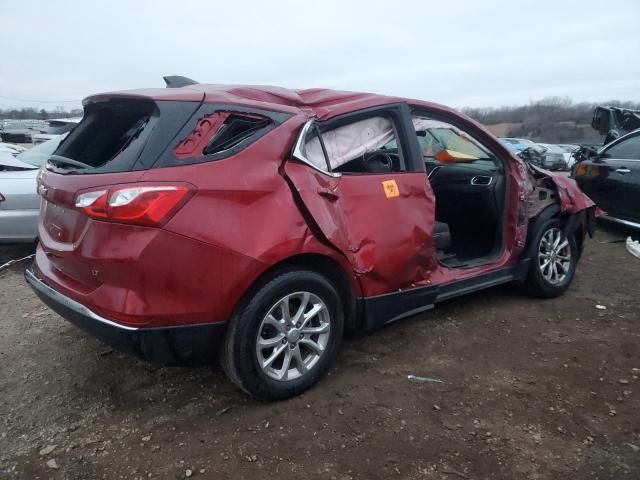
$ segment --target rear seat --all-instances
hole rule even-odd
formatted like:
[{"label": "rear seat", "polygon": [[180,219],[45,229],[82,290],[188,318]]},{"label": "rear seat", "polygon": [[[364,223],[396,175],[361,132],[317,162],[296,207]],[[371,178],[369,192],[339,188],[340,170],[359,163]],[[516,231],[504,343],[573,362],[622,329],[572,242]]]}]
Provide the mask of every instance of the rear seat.
[{"label": "rear seat", "polygon": [[436,250],[440,251],[444,251],[448,250],[451,246],[451,235],[450,230],[448,224],[443,222],[435,221],[434,232],[434,241],[436,246]]}]

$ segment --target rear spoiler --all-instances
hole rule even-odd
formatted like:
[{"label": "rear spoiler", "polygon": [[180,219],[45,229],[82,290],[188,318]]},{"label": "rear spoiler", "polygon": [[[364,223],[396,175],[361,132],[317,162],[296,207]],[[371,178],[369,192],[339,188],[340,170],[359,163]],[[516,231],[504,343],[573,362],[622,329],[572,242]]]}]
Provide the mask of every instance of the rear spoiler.
[{"label": "rear spoiler", "polygon": [[191,85],[194,85],[200,83],[196,81],[187,77],[174,75],[172,76],[164,76],[163,78],[166,84],[166,88],[179,88]]}]

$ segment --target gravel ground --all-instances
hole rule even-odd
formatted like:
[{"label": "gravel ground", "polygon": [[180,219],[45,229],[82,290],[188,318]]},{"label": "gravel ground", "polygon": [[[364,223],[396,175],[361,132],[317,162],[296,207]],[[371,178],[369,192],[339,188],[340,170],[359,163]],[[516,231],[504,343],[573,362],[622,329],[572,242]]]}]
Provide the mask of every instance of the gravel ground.
[{"label": "gravel ground", "polygon": [[[395,324],[373,334],[346,340],[335,368],[314,389],[299,397],[275,404],[251,401],[228,382],[219,368],[160,368],[114,351],[70,325],[42,305],[22,280],[23,264],[0,274],[0,479],[168,478],[237,479],[291,478],[360,479],[406,478],[411,479],[640,479],[640,261],[628,255],[623,244],[614,241],[627,235],[624,231],[606,229],[589,242],[571,289],[561,298],[544,301],[527,297],[511,286],[499,287],[440,305],[433,311]],[[25,249],[0,249],[0,262],[23,254]],[[442,383],[408,380],[408,374],[439,379]]]}]

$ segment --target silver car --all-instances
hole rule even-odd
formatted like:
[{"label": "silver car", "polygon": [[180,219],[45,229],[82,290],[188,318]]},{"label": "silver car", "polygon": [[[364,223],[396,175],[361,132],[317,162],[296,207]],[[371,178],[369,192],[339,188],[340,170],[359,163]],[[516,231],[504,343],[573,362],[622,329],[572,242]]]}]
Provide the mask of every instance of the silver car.
[{"label": "silver car", "polygon": [[0,243],[17,243],[32,242],[37,239],[40,198],[37,193],[37,183],[36,178],[40,168],[54,151],[66,135],[61,135],[57,137],[14,156],[7,152],[0,152]]}]

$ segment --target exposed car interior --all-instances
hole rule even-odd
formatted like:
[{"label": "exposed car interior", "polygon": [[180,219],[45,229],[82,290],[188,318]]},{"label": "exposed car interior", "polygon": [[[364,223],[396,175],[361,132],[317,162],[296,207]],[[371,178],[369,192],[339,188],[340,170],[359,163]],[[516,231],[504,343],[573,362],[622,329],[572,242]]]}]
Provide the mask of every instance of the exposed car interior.
[{"label": "exposed car interior", "polygon": [[501,247],[503,216],[505,200],[505,179],[503,162],[467,134],[453,125],[421,116],[413,116],[413,121],[431,186],[436,198],[436,221],[434,236],[439,261],[448,267],[463,267],[482,263],[498,251]]},{"label": "exposed car interior", "polygon": [[[451,268],[477,265],[489,261],[502,246],[502,219],[505,201],[505,176],[502,161],[465,132],[451,124],[420,115],[413,115],[412,121],[431,185],[435,195],[436,217],[434,236],[438,259],[443,264]],[[381,116],[375,116],[320,132],[316,130],[309,133],[305,140],[304,153],[306,159],[321,170],[339,173],[382,173],[405,171],[402,153],[398,147],[396,126],[391,119]]]}]

